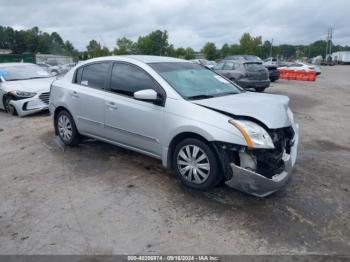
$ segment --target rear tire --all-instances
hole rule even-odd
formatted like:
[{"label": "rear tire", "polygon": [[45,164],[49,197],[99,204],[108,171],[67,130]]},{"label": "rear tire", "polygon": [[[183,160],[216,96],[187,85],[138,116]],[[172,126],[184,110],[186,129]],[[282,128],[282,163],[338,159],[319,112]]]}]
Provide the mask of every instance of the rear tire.
[{"label": "rear tire", "polygon": [[69,146],[73,146],[78,145],[80,140],[80,136],[78,132],[73,118],[69,112],[65,110],[61,110],[58,114],[55,120],[55,126],[58,132],[58,135],[61,140],[65,145]]},{"label": "rear tire", "polygon": [[216,186],[222,179],[222,175],[220,172],[219,163],[215,155],[213,150],[207,144],[200,140],[195,138],[188,138],[181,141],[176,147],[173,155],[172,164],[174,170],[176,174],[184,185],[197,190],[204,190]]},{"label": "rear tire", "polygon": [[265,92],[263,91],[267,88],[263,87],[258,87],[260,88],[255,88],[255,91],[258,92]]},{"label": "rear tire", "polygon": [[4,100],[4,105],[5,111],[11,115],[16,116],[14,115],[18,115],[17,114],[16,108],[12,105],[10,103],[13,99],[14,101],[13,97],[9,96],[6,96]]}]

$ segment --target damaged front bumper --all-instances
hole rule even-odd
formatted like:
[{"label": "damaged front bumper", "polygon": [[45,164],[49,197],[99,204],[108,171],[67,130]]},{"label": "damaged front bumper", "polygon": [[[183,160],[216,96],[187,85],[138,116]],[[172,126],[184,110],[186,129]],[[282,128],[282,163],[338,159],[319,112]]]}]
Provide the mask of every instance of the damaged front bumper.
[{"label": "damaged front bumper", "polygon": [[17,114],[21,117],[39,112],[50,109],[49,108],[49,93],[41,93],[43,94],[38,94],[33,97],[17,100],[11,100],[10,104],[15,107]]},{"label": "damaged front bumper", "polygon": [[239,166],[232,163],[230,164],[231,166],[233,175],[231,179],[225,182],[229,186],[243,192],[260,197],[264,197],[269,195],[277,191],[286,184],[290,177],[291,176],[293,167],[296,161],[299,136],[299,127],[296,123],[293,127],[295,133],[293,141],[293,145],[291,148],[290,154],[285,154],[283,158],[284,164],[284,169],[280,174],[275,174],[272,178],[268,178],[251,170],[243,168]]}]

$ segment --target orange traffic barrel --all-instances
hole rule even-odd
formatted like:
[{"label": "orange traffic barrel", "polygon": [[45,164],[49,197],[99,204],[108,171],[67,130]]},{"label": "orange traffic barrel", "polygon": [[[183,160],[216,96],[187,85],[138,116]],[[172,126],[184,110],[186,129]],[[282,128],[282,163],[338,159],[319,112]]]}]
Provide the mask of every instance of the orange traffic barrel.
[{"label": "orange traffic barrel", "polygon": [[296,80],[297,76],[297,71],[293,70],[290,70],[289,75],[289,79],[294,80]]},{"label": "orange traffic barrel", "polygon": [[298,70],[296,73],[296,80],[303,80],[305,73],[304,75],[304,70]]},{"label": "orange traffic barrel", "polygon": [[312,71],[307,72],[310,73],[308,75],[309,79],[307,80],[312,81],[316,81],[316,74],[317,76],[316,71],[312,70]]},{"label": "orange traffic barrel", "polygon": [[301,76],[300,80],[307,81],[309,80],[309,72],[308,72],[304,70],[303,71],[303,72]]}]

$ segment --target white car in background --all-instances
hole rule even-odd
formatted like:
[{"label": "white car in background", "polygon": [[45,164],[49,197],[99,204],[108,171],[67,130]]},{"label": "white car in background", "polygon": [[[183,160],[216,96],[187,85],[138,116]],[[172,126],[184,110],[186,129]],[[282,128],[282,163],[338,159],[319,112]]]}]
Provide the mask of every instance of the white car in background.
[{"label": "white car in background", "polygon": [[321,74],[321,70],[320,66],[311,64],[308,64],[300,62],[295,62],[297,63],[292,63],[286,66],[280,67],[278,68],[281,69],[286,69],[299,70],[312,71],[310,70],[316,71],[316,74],[319,75]]},{"label": "white car in background", "polygon": [[52,75],[35,64],[27,63],[4,63],[0,65],[0,108],[13,115],[23,116],[49,109],[50,85],[56,79]]},{"label": "white car in background", "polygon": [[273,57],[269,57],[269,58],[263,60],[263,65],[266,67],[273,66],[278,67],[278,61],[277,59]]},{"label": "white car in background", "polygon": [[63,71],[61,67],[57,65],[53,66],[45,63],[37,63],[37,65],[41,67],[41,68],[45,70],[49,73],[54,76],[61,74]]}]

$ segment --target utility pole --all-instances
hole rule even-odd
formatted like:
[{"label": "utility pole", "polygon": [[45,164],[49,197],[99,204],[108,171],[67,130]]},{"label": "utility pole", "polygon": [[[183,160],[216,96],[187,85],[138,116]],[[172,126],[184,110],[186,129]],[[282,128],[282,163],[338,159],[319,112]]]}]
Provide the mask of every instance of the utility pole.
[{"label": "utility pole", "polygon": [[328,28],[327,32],[326,45],[325,62],[326,61],[328,53],[328,48],[329,38],[330,32]]},{"label": "utility pole", "polygon": [[273,44],[273,40],[275,39],[272,38],[270,50],[270,57],[272,57]]},{"label": "utility pole", "polygon": [[327,59],[328,54],[331,55],[332,49],[332,42],[333,32],[334,28],[330,27],[330,29],[329,27],[327,31],[326,46],[326,54],[325,59]]},{"label": "utility pole", "polygon": [[333,32],[333,28],[330,28],[330,42],[329,47],[330,45],[329,49],[329,53],[331,56],[332,50],[332,42]]}]

